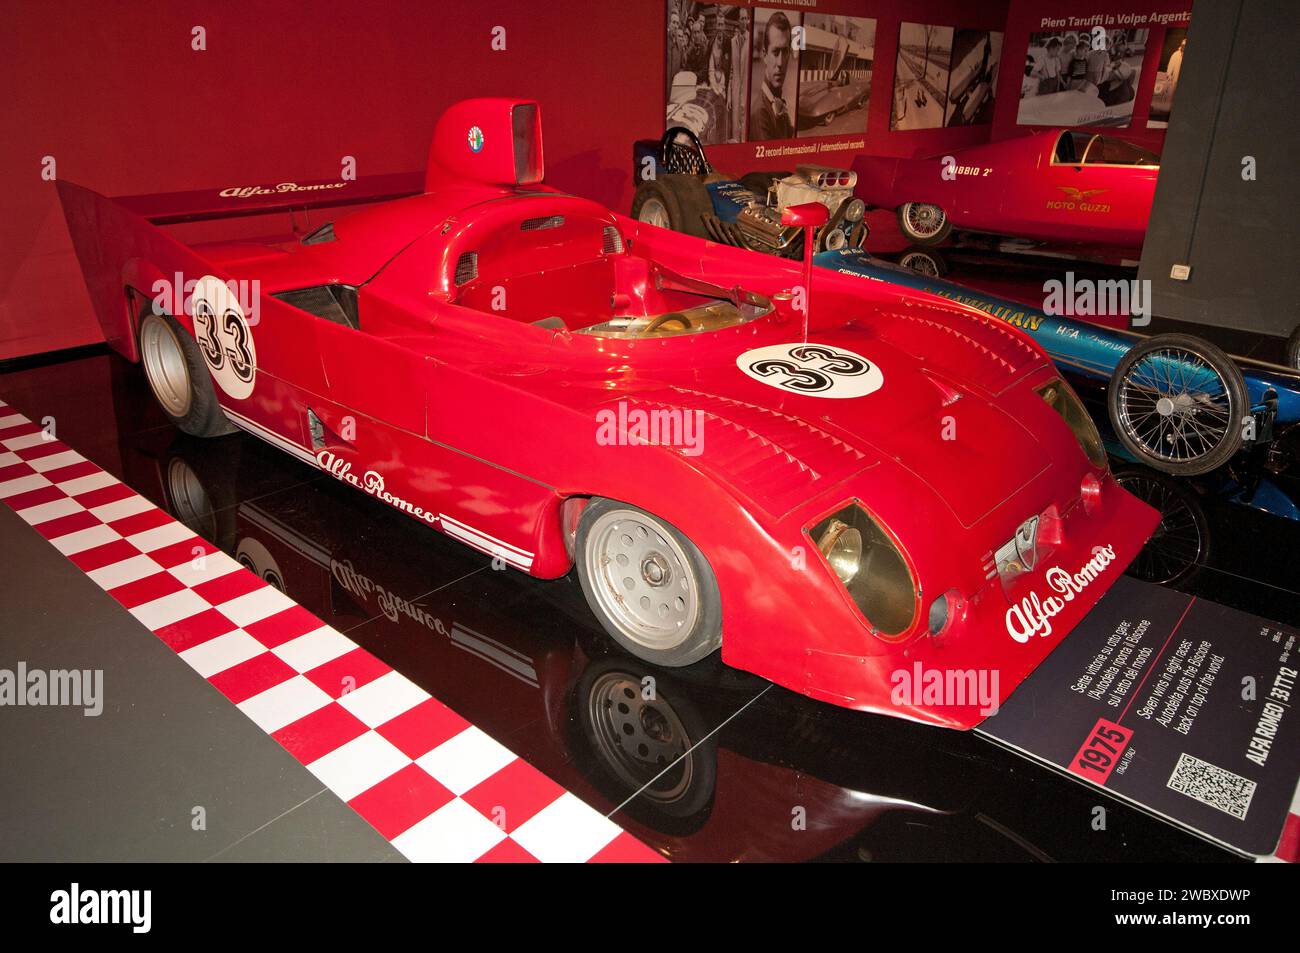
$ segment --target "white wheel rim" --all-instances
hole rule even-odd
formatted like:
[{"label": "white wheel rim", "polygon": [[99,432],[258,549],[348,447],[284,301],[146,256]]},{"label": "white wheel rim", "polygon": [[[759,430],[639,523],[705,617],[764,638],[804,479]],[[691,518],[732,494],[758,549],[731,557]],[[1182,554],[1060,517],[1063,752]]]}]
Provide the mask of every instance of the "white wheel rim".
[{"label": "white wheel rim", "polygon": [[648,198],[641,207],[638,217],[639,221],[659,227],[666,228],[671,228],[669,215],[663,203],[658,198]]},{"label": "white wheel rim", "polygon": [[192,397],[189,369],[180,343],[171,327],[158,316],[151,314],[146,317],[141,330],[141,355],[147,379],[155,398],[170,415],[177,418],[185,417],[189,411]]},{"label": "white wheel rim", "polygon": [[606,619],[623,635],[639,646],[656,651],[672,650],[685,642],[694,629],[700,613],[699,585],[687,556],[667,528],[645,514],[621,508],[601,515],[587,534],[584,555],[596,601]]},{"label": "white wheel rim", "polygon": [[938,206],[922,203],[908,203],[904,208],[904,219],[910,231],[915,235],[922,238],[928,238],[937,235],[942,229],[946,221],[946,213]]}]

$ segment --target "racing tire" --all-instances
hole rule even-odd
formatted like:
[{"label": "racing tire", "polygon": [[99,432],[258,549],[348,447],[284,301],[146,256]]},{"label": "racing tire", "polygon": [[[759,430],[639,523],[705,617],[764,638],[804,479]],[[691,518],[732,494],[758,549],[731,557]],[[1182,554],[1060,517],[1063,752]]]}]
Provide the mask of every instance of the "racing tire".
[{"label": "racing tire", "polygon": [[716,579],[705,557],[686,536],[668,523],[639,508],[610,499],[594,498],[583,510],[576,534],[575,557],[580,584],[589,606],[609,636],[635,658],[667,668],[685,667],[706,658],[720,647],[722,636],[721,602]]},{"label": "racing tire", "polygon": [[219,405],[211,376],[195,341],[170,314],[154,312],[151,305],[145,308],[141,317],[138,338],[139,351],[146,378],[156,401],[166,417],[182,432],[199,437],[215,437],[235,432],[237,428],[227,418]]},{"label": "racing tire", "polygon": [[1112,374],[1107,393],[1108,412],[1113,428],[1124,447],[1140,462],[1162,472],[1180,476],[1205,474],[1227,463],[1243,445],[1243,421],[1249,413],[1249,398],[1243,375],[1227,354],[1211,343],[1189,334],[1166,334],[1149,337],[1125,353]]},{"label": "racing tire", "polygon": [[1300,370],[1300,325],[1297,325],[1288,339],[1286,345],[1286,364],[1289,368]]},{"label": "racing tire", "polygon": [[929,246],[941,244],[952,234],[953,226],[945,211],[941,207],[929,203],[909,202],[898,207],[897,216],[900,229],[908,239],[918,245]]},{"label": "racing tire", "polygon": [[1123,489],[1154,508],[1160,513],[1161,519],[1150,538],[1127,568],[1128,575],[1156,584],[1171,585],[1186,580],[1208,562],[1211,550],[1209,522],[1197,492],[1188,483],[1144,467],[1131,466],[1115,469],[1114,478]]},{"label": "racing tire", "polygon": [[699,177],[691,175],[661,173],[657,178],[642,182],[635,193],[631,209],[631,217],[641,222],[666,228],[696,237],[707,238],[704,223],[704,215],[713,213],[713,206],[707,190]]}]

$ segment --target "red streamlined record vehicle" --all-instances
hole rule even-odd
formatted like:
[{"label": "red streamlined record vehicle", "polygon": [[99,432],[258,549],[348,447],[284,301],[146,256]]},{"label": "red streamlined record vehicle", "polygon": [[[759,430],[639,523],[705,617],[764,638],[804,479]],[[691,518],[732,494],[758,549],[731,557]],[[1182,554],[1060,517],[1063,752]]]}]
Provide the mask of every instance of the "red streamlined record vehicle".
[{"label": "red streamlined record vehicle", "polygon": [[59,186],[76,247],[108,341],[142,367],[162,408],[181,430],[205,436],[243,429],[513,568],[547,579],[576,569],[588,602],[610,636],[644,661],[685,666],[720,649],[725,662],[833,704],[965,729],[984,718],[977,699],[893,695],[891,672],[994,670],[1001,701],[1070,630],[1139,551],[1159,517],[1115,484],[1090,418],[1040,348],[982,312],[919,293],[819,271],[810,290],[794,264],[645,225],[543,185],[541,121],[535,102],[485,98],[452,106],[435,128],[423,194],[355,211],[294,241],[185,246],[120,204],[66,182]]},{"label": "red streamlined record vehicle", "polygon": [[1024,136],[957,151],[950,156],[915,159],[860,156],[852,165],[858,176],[856,194],[870,206],[896,210],[902,232],[917,244],[939,244],[956,229],[1003,234],[1050,242],[1104,246],[1141,251],[1159,172],[1160,157],[1120,138],[1076,130],[1048,129]]}]

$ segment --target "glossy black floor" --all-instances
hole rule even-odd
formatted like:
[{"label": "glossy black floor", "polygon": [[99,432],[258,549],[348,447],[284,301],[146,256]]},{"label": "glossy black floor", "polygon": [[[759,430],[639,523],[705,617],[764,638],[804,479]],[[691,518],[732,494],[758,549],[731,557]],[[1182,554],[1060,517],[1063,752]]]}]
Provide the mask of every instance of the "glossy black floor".
[{"label": "glossy black floor", "polygon": [[[245,435],[198,441],[174,431],[156,411],[140,370],[106,351],[0,373],[0,396],[32,419],[53,418],[57,436],[163,507],[647,842],[677,860],[801,860],[1195,861],[1232,860],[1234,855],[977,738],[825,706],[711,661],[689,670],[657,671],[612,651],[590,618],[575,579],[543,583],[510,570],[493,571],[487,559]],[[1176,587],[1288,623],[1300,624],[1300,525],[1228,500],[1221,486],[1177,484],[1178,526],[1166,560],[1146,570],[1177,578]],[[648,676],[657,680],[657,702],[634,705],[625,715],[609,703]],[[1107,806],[1106,830],[1093,830],[1093,807]],[[1300,500],[1300,488],[1282,479],[1281,490]]]}]

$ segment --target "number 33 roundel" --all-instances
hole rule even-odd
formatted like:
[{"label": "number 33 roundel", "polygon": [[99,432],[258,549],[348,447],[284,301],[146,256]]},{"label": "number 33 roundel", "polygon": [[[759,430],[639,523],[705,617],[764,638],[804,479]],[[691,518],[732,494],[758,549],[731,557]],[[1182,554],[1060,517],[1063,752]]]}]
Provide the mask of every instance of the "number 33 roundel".
[{"label": "number 33 roundel", "polygon": [[198,280],[190,301],[190,312],[193,320],[196,342],[218,386],[231,398],[241,400],[252,394],[256,371],[256,355],[251,330],[237,297],[226,283],[210,275]]},{"label": "number 33 roundel", "polygon": [[821,344],[804,343],[775,345],[749,350],[738,357],[737,366],[750,377],[789,393],[818,397],[840,399],[861,397],[879,390],[883,385],[883,376],[879,367],[854,352]]}]

